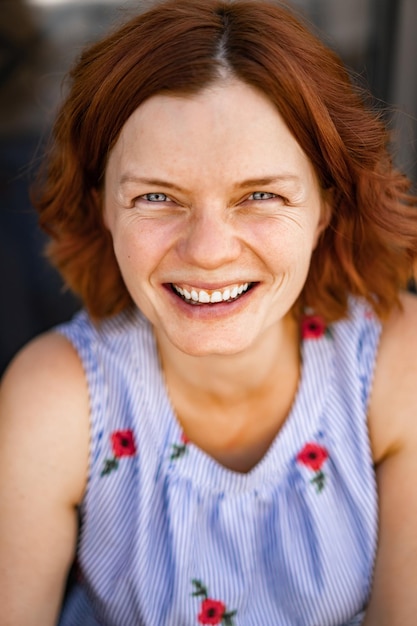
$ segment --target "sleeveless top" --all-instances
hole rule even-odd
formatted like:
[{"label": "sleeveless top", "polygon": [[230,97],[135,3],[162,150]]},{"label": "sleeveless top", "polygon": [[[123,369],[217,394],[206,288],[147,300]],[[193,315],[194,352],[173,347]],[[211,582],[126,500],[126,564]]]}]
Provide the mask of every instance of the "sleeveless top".
[{"label": "sleeveless top", "polygon": [[175,416],[167,394],[151,327],[138,309],[94,325],[84,311],[57,329],[73,343],[82,360],[89,386],[91,414],[91,451],[88,483],[80,511],[81,522],[77,555],[79,571],[76,585],[65,602],[59,626],[191,626],[202,624],[229,626],[352,626],[361,624],[369,597],[377,542],[378,506],[376,484],[367,426],[367,411],[381,324],[363,302],[351,300],[349,317],[326,328],[318,316],[308,315],[302,321],[302,370],[298,391],[288,417],[263,459],[246,475],[225,468],[186,439]]}]

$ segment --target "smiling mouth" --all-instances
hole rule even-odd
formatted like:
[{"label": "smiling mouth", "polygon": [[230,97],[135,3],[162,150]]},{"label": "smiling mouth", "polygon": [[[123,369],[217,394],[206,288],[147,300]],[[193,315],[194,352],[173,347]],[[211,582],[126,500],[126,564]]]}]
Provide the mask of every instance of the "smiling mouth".
[{"label": "smiling mouth", "polygon": [[195,305],[202,305],[234,302],[249,291],[256,283],[244,283],[231,285],[223,289],[213,290],[209,290],[197,289],[189,287],[181,287],[171,282],[171,288],[173,292],[188,304]]}]

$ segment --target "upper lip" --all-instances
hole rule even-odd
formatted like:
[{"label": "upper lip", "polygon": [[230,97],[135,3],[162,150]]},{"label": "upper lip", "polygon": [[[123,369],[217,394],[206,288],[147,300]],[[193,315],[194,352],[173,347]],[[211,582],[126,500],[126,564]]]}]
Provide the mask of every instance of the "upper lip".
[{"label": "upper lip", "polygon": [[191,280],[171,281],[165,284],[171,285],[175,285],[181,287],[187,287],[199,290],[215,291],[216,290],[223,290],[229,287],[232,287],[236,285],[253,284],[257,281],[253,281],[246,279],[238,279],[236,280],[231,280],[214,283],[215,282],[203,282],[197,281],[195,282]]}]

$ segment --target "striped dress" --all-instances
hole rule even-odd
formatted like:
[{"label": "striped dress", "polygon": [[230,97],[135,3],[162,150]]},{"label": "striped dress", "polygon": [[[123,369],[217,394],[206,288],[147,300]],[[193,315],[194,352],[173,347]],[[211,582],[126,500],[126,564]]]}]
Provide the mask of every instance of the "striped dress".
[{"label": "striped dress", "polygon": [[165,388],[152,328],[139,311],[129,312],[95,326],[84,312],[57,329],[74,344],[84,365],[89,387],[91,411],[91,449],[88,485],[80,510],[81,525],[77,559],[79,571],[77,582],[65,602],[59,626],[192,626],[202,624],[229,626],[355,626],[361,623],[369,596],[377,542],[378,501],[366,417],[380,330],[379,322],[362,302],[352,300],[348,318],[325,328],[320,318],[308,314],[302,322],[302,374],[295,400],[287,420],[264,457],[247,475],[226,469],[186,439],[176,419]]}]

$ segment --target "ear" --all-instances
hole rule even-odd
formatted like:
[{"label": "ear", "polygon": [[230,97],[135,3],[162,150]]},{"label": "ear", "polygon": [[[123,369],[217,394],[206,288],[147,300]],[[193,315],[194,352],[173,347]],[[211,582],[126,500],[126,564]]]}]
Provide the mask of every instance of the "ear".
[{"label": "ear", "polygon": [[314,248],[316,247],[319,239],[321,235],[328,226],[330,222],[332,216],[333,208],[333,187],[328,189],[322,190],[321,197],[321,214],[320,219],[317,226],[314,243]]}]

